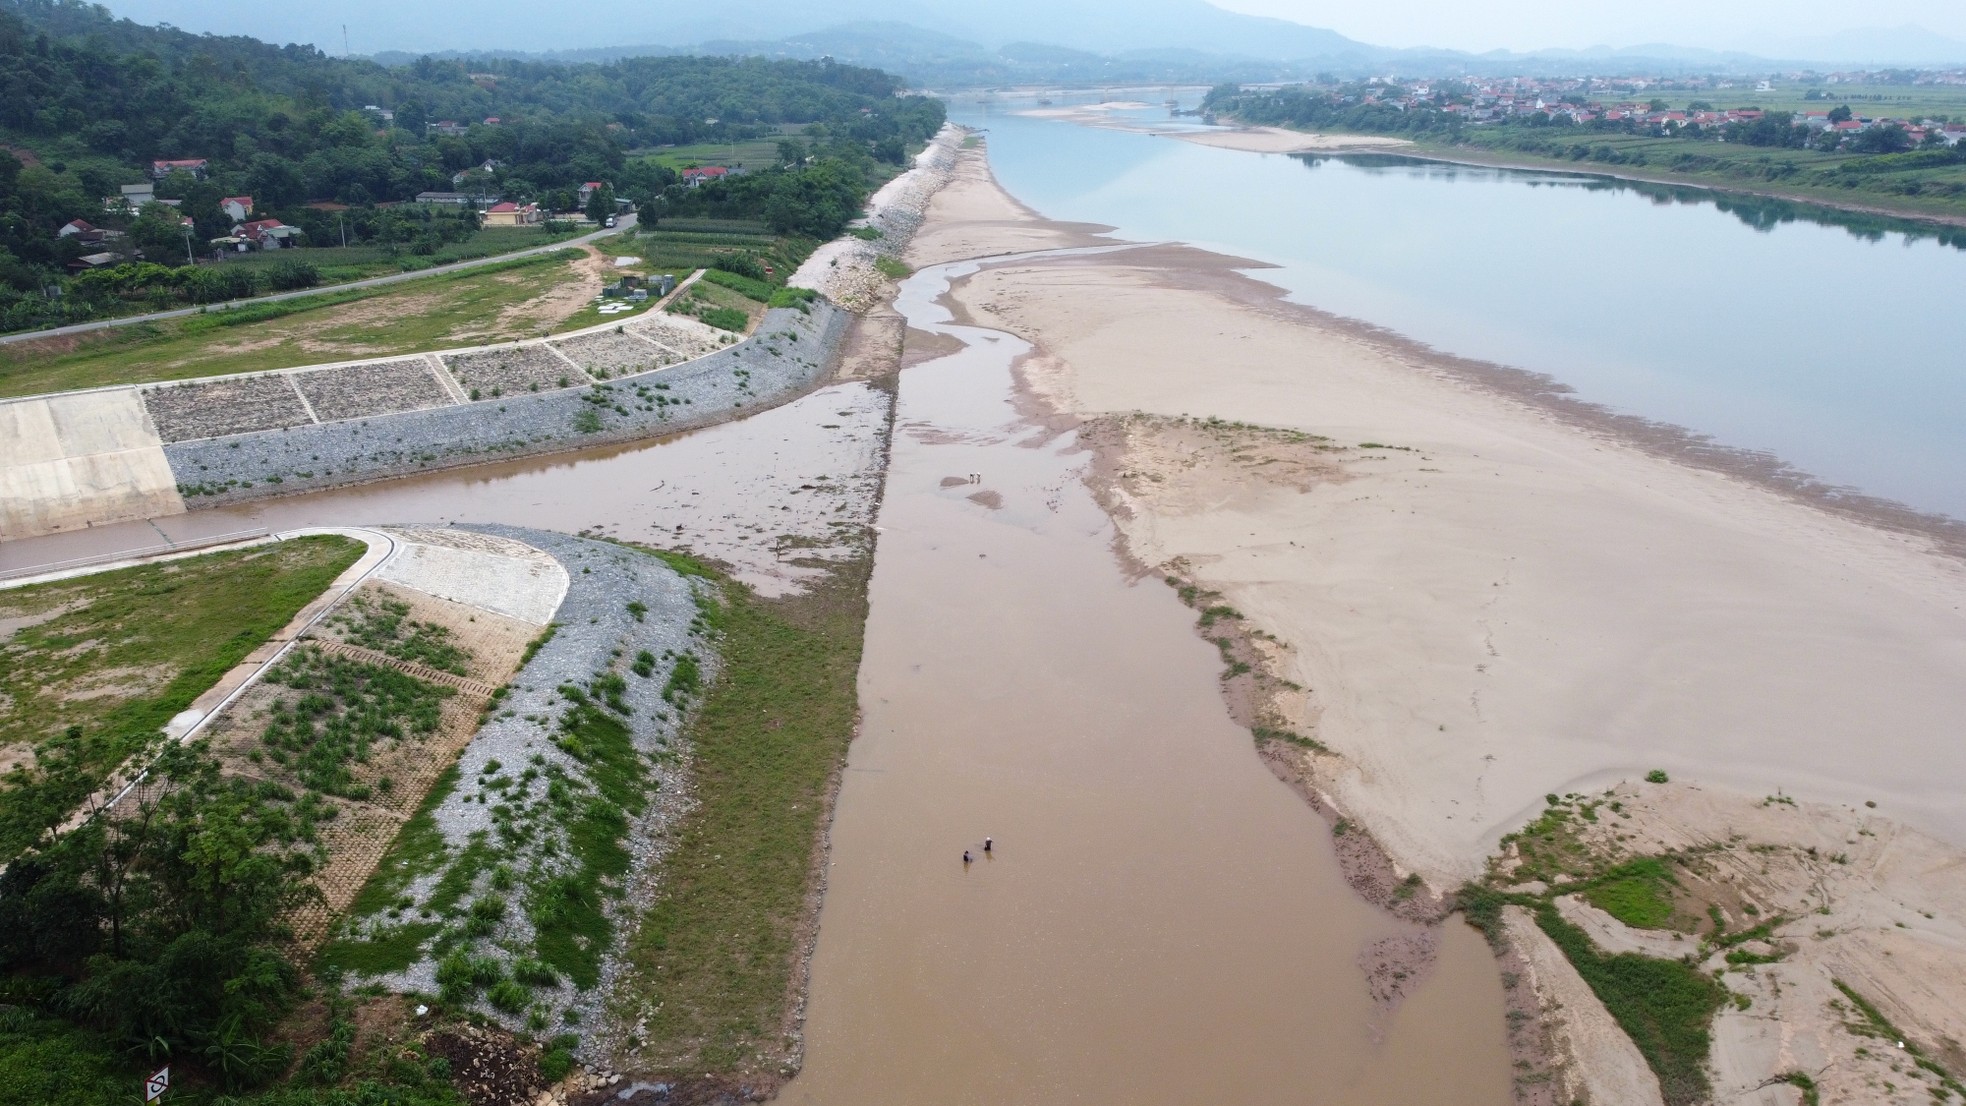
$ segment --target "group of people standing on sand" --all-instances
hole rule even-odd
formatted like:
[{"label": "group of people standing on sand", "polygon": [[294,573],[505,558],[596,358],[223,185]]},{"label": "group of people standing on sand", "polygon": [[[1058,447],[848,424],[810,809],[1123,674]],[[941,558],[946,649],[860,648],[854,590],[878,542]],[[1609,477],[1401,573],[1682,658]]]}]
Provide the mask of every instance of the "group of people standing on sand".
[{"label": "group of people standing on sand", "polygon": [[[991,854],[993,850],[993,839],[986,836],[982,846],[982,851],[986,854]],[[962,861],[965,866],[972,863],[974,859],[970,850],[965,849],[962,855]]]}]

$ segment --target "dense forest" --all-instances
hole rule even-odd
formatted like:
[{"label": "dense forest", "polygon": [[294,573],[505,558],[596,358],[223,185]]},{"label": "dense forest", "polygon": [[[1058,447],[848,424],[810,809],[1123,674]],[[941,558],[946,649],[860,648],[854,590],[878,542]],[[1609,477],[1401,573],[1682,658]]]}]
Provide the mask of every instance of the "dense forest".
[{"label": "dense forest", "polygon": [[[234,274],[222,290],[183,263],[236,224],[218,202],[228,196],[252,196],[254,218],[275,218],[300,230],[302,244],[380,245],[425,255],[477,232],[475,211],[393,207],[424,193],[459,190],[559,210],[577,209],[580,183],[604,181],[615,196],[643,205],[669,194],[668,209],[689,212],[714,201],[684,194],[674,171],[636,153],[664,145],[742,140],[797,125],[797,161],[756,175],[770,179],[713,198],[720,213],[760,218],[815,236],[838,233],[842,194],[853,204],[943,122],[940,102],[902,94],[899,79],[876,70],[824,62],[698,57],[633,58],[604,64],[553,64],[502,59],[419,59],[400,66],[327,56],[314,48],[139,25],[77,0],[0,0],[0,247],[0,330],[48,325],[126,309],[135,280],[155,303],[220,298],[269,286],[264,273]],[[153,177],[152,162],[204,160],[202,170],[169,172],[155,181],[155,197],[178,203],[116,213],[104,200]],[[68,275],[76,258],[107,249],[151,262],[149,271],[80,282]],[[57,235],[77,218],[110,235]],[[305,265],[287,277],[305,283]],[[321,201],[351,209],[323,212]]]}]

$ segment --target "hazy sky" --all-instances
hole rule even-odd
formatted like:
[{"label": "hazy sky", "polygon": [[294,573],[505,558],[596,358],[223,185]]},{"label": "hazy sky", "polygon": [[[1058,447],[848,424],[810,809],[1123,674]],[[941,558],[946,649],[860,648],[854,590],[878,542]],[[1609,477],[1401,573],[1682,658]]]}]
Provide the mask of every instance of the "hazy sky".
[{"label": "hazy sky", "polygon": [[[1778,45],[1852,29],[1917,25],[1955,39],[1966,40],[1966,0],[1640,0],[1634,3],[1473,0],[1209,0],[1219,7],[1333,29],[1358,41],[1394,47],[1431,46],[1477,51],[1658,43],[1777,54]],[[683,0],[655,4],[543,6],[529,0],[166,0],[105,0],[113,12],[143,22],[170,22],[191,31],[248,34],[278,42],[309,41],[334,54],[341,51],[341,23],[349,23],[349,43],[357,54],[395,48],[548,48],[628,42],[662,41],[661,26],[719,9],[718,0],[696,7]],[[792,8],[822,27],[835,11],[844,19],[878,9],[880,18],[907,18],[910,11],[941,10],[960,16],[971,3],[986,7],[990,0],[809,0]],[[1097,0],[1101,9],[1125,8],[1124,0]],[[1061,10],[1075,7],[1074,0],[1056,0]],[[774,37],[761,25],[754,37]]]},{"label": "hazy sky", "polygon": [[1714,48],[1744,48],[1763,38],[1791,39],[1832,33],[1859,27],[1894,27],[1911,23],[1951,38],[1966,39],[1966,0],[1866,0],[1858,5],[1845,0],[1645,0],[1641,3],[1551,3],[1547,0],[1380,0],[1376,3],[1334,3],[1327,0],[1210,0],[1218,7],[1327,27],[1360,41],[1395,47],[1434,46],[1477,51],[1496,49],[1579,48],[1596,45],[1623,46],[1658,42]]}]

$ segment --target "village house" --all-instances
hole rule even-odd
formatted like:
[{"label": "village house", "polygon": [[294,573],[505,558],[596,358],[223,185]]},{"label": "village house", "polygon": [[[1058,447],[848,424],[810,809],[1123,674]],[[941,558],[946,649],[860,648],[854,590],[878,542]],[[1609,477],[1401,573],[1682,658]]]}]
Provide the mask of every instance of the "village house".
[{"label": "village house", "polygon": [[219,203],[220,210],[235,224],[244,222],[253,215],[254,204],[252,196],[234,196],[222,198]]},{"label": "village house", "polygon": [[494,174],[499,169],[504,167],[504,163],[497,159],[487,159],[479,165],[453,174],[451,179],[454,186],[462,184],[472,173]]},{"label": "village house", "polygon": [[299,228],[286,225],[277,219],[271,218],[247,222],[233,228],[232,237],[240,240],[240,249],[254,248],[265,250],[296,247],[302,233]]},{"label": "village house", "polygon": [[452,120],[444,120],[426,123],[426,132],[433,134],[457,137],[467,133],[467,126]]},{"label": "village house", "polygon": [[417,194],[414,201],[418,203],[441,204],[463,206],[471,203],[472,198],[469,194],[458,192],[434,191],[425,191]]},{"label": "village house", "polygon": [[204,179],[208,171],[208,160],[203,158],[193,159],[156,160],[151,163],[150,175],[156,180],[161,180],[174,172],[186,172],[198,179]]},{"label": "village house", "polygon": [[584,207],[594,193],[604,187],[603,182],[593,181],[581,183],[578,189],[578,203]]},{"label": "village house", "polygon": [[541,220],[541,213],[537,205],[528,203],[523,206],[513,202],[503,202],[494,205],[485,211],[482,222],[486,226],[521,226],[538,224]]},{"label": "village house", "polygon": [[156,201],[154,184],[147,182],[137,184],[120,186],[120,195],[104,198],[103,205],[105,214],[116,215],[130,215],[138,211],[143,205]]},{"label": "village house", "polygon": [[706,166],[704,167],[686,168],[681,171],[681,177],[684,184],[690,187],[696,187],[707,181],[719,180],[727,176],[731,172],[728,168],[720,166]]}]

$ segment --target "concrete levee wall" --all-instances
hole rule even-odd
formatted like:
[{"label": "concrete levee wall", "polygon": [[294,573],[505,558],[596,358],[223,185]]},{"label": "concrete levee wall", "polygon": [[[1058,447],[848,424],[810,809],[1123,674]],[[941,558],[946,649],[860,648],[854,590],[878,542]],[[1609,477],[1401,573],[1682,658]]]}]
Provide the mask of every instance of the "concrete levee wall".
[{"label": "concrete levee wall", "polygon": [[448,406],[170,443],[161,448],[189,509],[495,460],[640,439],[708,425],[789,400],[818,384],[829,372],[851,316],[822,300],[803,311],[785,308],[768,310],[755,334],[744,342],[672,367],[541,393],[522,393]]}]

